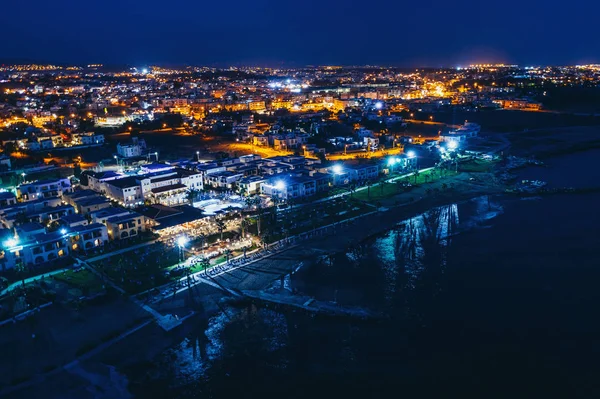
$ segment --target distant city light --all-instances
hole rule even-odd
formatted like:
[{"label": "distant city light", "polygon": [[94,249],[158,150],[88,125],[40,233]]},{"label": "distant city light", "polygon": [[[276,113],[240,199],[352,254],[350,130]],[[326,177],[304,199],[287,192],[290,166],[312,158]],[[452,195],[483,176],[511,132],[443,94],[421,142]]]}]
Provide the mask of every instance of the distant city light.
[{"label": "distant city light", "polygon": [[343,171],[343,169],[341,165],[339,164],[337,164],[332,167],[332,171],[336,174],[341,174]]},{"label": "distant city light", "polygon": [[187,237],[183,236],[179,236],[177,240],[177,244],[179,247],[183,247],[187,244],[188,240]]},{"label": "distant city light", "polygon": [[143,74],[148,74],[148,69],[147,68],[143,68],[142,71]]},{"label": "distant city light", "polygon": [[406,154],[408,158],[412,158],[416,157],[416,155],[414,151],[408,151]]},{"label": "distant city light", "polygon": [[278,190],[284,190],[286,186],[284,182],[280,180],[276,182],[275,187]]},{"label": "distant city light", "polygon": [[375,108],[379,110],[383,108],[383,104],[382,102],[378,102],[376,103],[375,104]]},{"label": "distant city light", "polygon": [[393,157],[388,159],[388,165],[391,166],[397,163],[397,158]]},{"label": "distant city light", "polygon": [[4,242],[4,247],[7,248],[15,247],[18,243],[18,241],[16,239],[12,238],[7,240]]},{"label": "distant city light", "polygon": [[456,149],[458,147],[458,143],[456,141],[452,140],[448,142],[448,148],[451,149]]},{"label": "distant city light", "polygon": [[64,229],[60,229],[60,234],[65,235],[67,233],[66,229],[62,228]]}]

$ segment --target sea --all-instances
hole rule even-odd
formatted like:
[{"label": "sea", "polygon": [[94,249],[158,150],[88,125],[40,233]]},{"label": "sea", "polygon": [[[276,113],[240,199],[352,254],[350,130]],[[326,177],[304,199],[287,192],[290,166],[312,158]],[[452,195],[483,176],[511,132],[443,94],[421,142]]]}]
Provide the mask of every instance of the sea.
[{"label": "sea", "polygon": [[[543,397],[594,398],[600,395],[600,194],[558,194],[541,197],[485,196],[432,209],[408,220],[401,221],[392,229],[343,252],[304,267],[287,278],[286,290],[343,306],[357,306],[387,315],[380,321],[329,317],[298,311],[273,309],[253,306],[229,307],[194,326],[185,338],[156,357],[153,362],[121,370],[127,377],[133,397],[195,398],[264,397],[299,398],[329,397],[334,398],[425,397],[536,398]],[[600,187],[600,150],[554,157],[544,166],[520,170],[518,178],[547,181],[550,187]]]}]

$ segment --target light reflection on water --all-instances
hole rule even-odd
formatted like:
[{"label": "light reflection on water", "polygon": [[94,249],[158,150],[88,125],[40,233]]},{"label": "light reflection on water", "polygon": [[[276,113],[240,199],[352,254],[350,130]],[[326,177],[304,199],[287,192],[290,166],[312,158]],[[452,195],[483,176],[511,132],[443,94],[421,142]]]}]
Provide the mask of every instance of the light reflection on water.
[{"label": "light reflection on water", "polygon": [[[372,244],[372,252],[381,266],[385,281],[383,288],[386,301],[389,305],[398,290],[413,290],[417,288],[417,283],[425,268],[431,265],[433,256],[442,274],[448,262],[448,249],[451,245],[453,236],[474,229],[491,227],[489,221],[502,213],[503,209],[500,204],[486,196],[477,198],[462,204],[453,204],[436,208],[398,224],[396,228],[376,239]],[[350,251],[347,255],[349,259],[355,259],[355,254]],[[402,273],[406,276],[404,280],[398,279]],[[402,287],[397,286],[402,280]]]},{"label": "light reflection on water", "polygon": [[[397,305],[405,308],[402,312],[421,311],[419,301],[409,298],[407,293],[427,291],[430,286],[439,289],[439,280],[448,264],[448,249],[452,246],[453,238],[458,234],[487,226],[489,221],[503,212],[502,206],[488,197],[480,197],[467,202],[439,207],[400,223],[392,230],[344,254],[333,266],[335,275],[353,268],[359,278],[349,279],[350,288],[360,290],[367,288],[379,292],[383,300],[380,304],[389,310],[398,311]],[[290,362],[286,349],[290,344],[290,329],[298,329],[298,325],[290,325],[287,314],[267,309],[259,309],[253,306],[241,309],[225,306],[223,311],[209,319],[205,330],[191,334],[177,345],[164,352],[160,367],[168,367],[172,386],[177,387],[210,383],[211,371],[222,370],[223,365],[240,357],[268,359],[268,367],[276,369],[286,369]],[[356,350],[350,342],[343,341],[337,356],[342,362],[355,362]],[[284,279],[285,288],[298,288],[294,278],[302,278],[302,272]],[[327,270],[316,268],[316,281],[322,281],[321,273]],[[376,307],[378,302],[369,303],[366,299],[365,307]],[[273,284],[279,288],[280,280]]]},{"label": "light reflection on water", "polygon": [[[162,364],[168,367],[174,374],[173,383],[174,387],[188,384],[192,382],[197,383],[206,379],[211,368],[221,361],[237,356],[238,352],[244,350],[243,346],[254,346],[264,352],[273,352],[280,351],[287,346],[287,322],[284,314],[265,309],[259,309],[252,307],[241,309],[226,307],[223,311],[208,319],[208,326],[203,334],[201,331],[189,335],[177,345],[164,352]],[[286,358],[281,358],[276,367],[285,368],[287,363]],[[254,329],[260,330],[260,334],[252,333]]]}]

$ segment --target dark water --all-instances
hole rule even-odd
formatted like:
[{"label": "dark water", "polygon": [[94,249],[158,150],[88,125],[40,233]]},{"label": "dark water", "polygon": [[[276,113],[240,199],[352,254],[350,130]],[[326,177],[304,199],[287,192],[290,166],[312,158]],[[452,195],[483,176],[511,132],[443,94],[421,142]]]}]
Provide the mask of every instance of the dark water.
[{"label": "dark water", "polygon": [[138,397],[161,397],[186,398],[243,396],[248,397],[382,397],[386,396],[453,397],[600,397],[600,311],[600,212],[596,211],[600,195],[555,195],[541,199],[492,198],[482,197],[463,203],[441,207],[399,224],[397,228],[310,268],[304,268],[290,278],[290,286],[304,294],[346,305],[358,305],[385,312],[391,319],[381,322],[359,322],[254,308],[230,309],[210,319],[207,326],[200,325],[186,339],[157,358],[154,364],[128,371],[131,391]]},{"label": "dark water", "polygon": [[527,168],[519,171],[518,175],[520,179],[535,180],[547,181],[549,187],[573,187],[577,188],[592,187],[597,187],[600,183],[600,168],[597,166],[600,159],[600,149],[590,150],[591,151],[572,153],[545,160],[545,167]]}]

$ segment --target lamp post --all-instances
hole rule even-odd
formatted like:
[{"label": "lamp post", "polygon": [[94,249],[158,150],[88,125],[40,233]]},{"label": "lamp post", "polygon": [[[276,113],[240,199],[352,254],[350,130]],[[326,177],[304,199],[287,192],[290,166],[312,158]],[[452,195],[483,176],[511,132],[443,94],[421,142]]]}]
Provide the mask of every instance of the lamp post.
[{"label": "lamp post", "polygon": [[[415,152],[414,151],[410,151],[405,155],[407,155],[409,159],[415,159],[414,168],[416,172],[418,169],[418,164],[417,166],[418,159]],[[416,178],[415,176],[415,180],[416,182]]]},{"label": "lamp post", "polygon": [[185,245],[188,241],[187,237],[183,236],[179,236],[177,240],[177,244],[179,249],[179,263],[181,263],[183,256],[183,252]]},{"label": "lamp post", "polygon": [[197,162],[199,162],[199,157],[200,151],[196,151],[197,158]]}]

